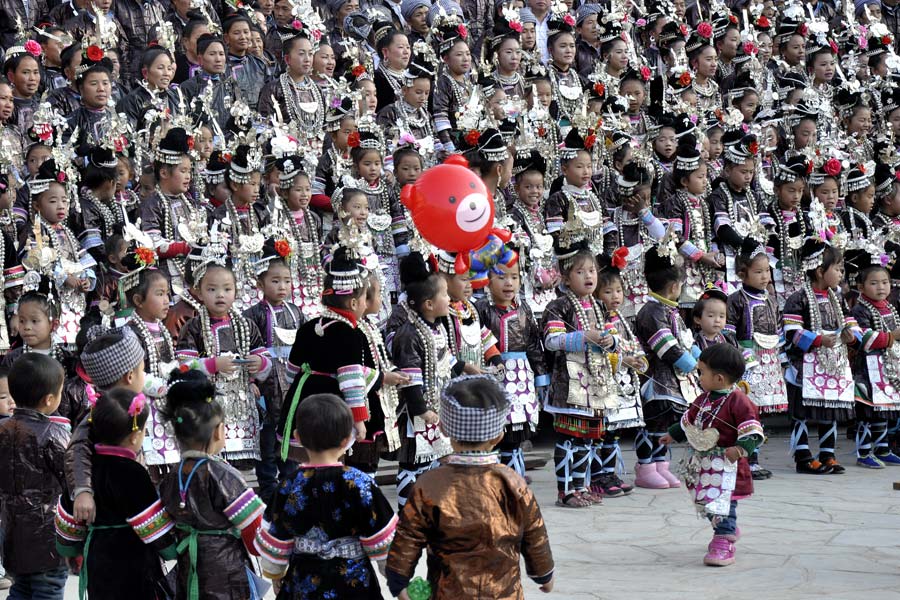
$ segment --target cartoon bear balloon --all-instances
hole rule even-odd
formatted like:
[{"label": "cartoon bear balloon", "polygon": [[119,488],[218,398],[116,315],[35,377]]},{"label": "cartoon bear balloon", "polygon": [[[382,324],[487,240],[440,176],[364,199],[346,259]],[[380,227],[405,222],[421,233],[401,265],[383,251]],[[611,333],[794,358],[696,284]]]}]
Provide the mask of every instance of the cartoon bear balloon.
[{"label": "cartoon bear balloon", "polygon": [[513,266],[518,259],[517,255],[503,246],[511,237],[510,231],[493,228],[495,211],[493,200],[482,180],[468,168],[468,163],[462,156],[453,155],[444,162],[425,171],[415,183],[405,185],[401,193],[401,201],[409,209],[414,223],[424,239],[438,248],[457,255],[454,267],[458,274],[471,273],[473,287],[482,287],[487,284],[487,273],[498,264]]}]

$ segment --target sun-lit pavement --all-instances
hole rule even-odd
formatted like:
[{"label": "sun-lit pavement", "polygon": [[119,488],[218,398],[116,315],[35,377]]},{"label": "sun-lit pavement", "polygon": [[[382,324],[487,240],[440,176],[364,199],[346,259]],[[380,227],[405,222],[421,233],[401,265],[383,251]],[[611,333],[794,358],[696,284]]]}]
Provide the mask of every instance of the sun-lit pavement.
[{"label": "sun-lit pavement", "polygon": [[[763,463],[776,474],[772,479],[756,483],[756,495],[739,504],[738,519],[743,537],[737,545],[737,564],[724,568],[706,568],[701,562],[712,532],[707,522],[697,519],[684,490],[637,490],[629,497],[609,499],[601,506],[587,509],[570,509],[555,507],[555,482],[551,464],[530,473],[549,531],[557,565],[555,593],[543,595],[531,581],[524,581],[527,600],[542,598],[625,600],[739,599],[768,600],[803,599],[900,600],[900,492],[892,490],[892,481],[900,481],[900,467],[871,471],[855,467],[849,441],[841,438],[839,458],[847,467],[847,473],[839,476],[796,475],[788,458],[786,436],[770,438],[763,450]],[[77,578],[72,577],[67,587],[66,600],[77,598]],[[625,451],[629,471],[633,468],[633,453]],[[394,501],[394,487],[384,487],[387,495]],[[676,462],[683,450],[674,450]]]}]

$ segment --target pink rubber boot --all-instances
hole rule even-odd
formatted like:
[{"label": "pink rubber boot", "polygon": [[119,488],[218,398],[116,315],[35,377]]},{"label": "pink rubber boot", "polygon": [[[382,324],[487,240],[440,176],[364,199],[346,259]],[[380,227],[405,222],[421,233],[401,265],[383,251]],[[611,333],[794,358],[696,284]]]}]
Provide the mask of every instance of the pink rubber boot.
[{"label": "pink rubber boot", "polygon": [[668,487],[673,488],[679,488],[681,485],[680,481],[677,477],[669,471],[669,461],[663,462],[655,462],[657,473],[668,483]]},{"label": "pink rubber boot", "polygon": [[708,566],[727,566],[735,563],[735,545],[722,535],[714,535],[708,547],[708,551],[703,560],[704,564]]},{"label": "pink rubber boot", "polygon": [[639,464],[635,464],[635,486],[650,489],[665,489],[670,487],[668,481],[657,472],[657,463]]}]

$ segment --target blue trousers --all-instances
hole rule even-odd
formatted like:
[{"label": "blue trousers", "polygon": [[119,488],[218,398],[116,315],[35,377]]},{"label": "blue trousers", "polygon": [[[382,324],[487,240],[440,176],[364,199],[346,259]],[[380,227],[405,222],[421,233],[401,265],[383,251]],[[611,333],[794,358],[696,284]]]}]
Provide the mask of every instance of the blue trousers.
[{"label": "blue trousers", "polygon": [[8,600],[63,600],[65,586],[68,575],[67,569],[63,567],[54,570],[24,575],[11,575],[14,581],[9,591]]},{"label": "blue trousers", "polygon": [[737,501],[733,499],[730,504],[729,516],[713,515],[706,515],[713,527],[715,535],[733,535],[736,531],[737,524],[736,521],[736,515]]}]

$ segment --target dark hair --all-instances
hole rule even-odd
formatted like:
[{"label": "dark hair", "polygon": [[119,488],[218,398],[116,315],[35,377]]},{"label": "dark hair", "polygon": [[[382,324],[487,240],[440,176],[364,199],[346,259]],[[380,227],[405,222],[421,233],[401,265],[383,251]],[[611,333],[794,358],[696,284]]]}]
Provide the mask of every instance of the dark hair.
[{"label": "dark hair", "polygon": [[[496,382],[483,378],[472,378],[450,383],[446,390],[447,395],[452,396],[461,407],[481,410],[504,409],[510,404],[506,395]],[[473,441],[453,438],[460,443],[474,445],[484,443],[481,441]]]},{"label": "dark hair", "polygon": [[215,385],[200,370],[189,370],[185,372],[176,369],[170,378],[166,404],[158,411],[164,421],[171,423],[177,439],[182,446],[201,445],[208,447],[214,431],[220,422],[224,420],[224,410],[215,398],[216,390]]},{"label": "dark hair", "polygon": [[173,57],[166,48],[159,46],[152,46],[146,50],[142,56],[141,61],[141,70],[146,69],[150,69],[158,57],[165,55],[173,62]]},{"label": "dark hair", "polygon": [[88,162],[83,171],[81,182],[85,187],[92,190],[97,189],[106,183],[116,180],[116,168],[100,167]]},{"label": "dark hair", "polygon": [[[322,295],[321,301],[323,306],[333,308],[348,309],[350,300],[362,297],[366,292],[369,286],[365,286],[355,289],[351,294],[334,294],[334,293]],[[324,280],[324,289],[333,289],[334,281],[332,274],[326,273]]]},{"label": "dark hair", "polygon": [[292,51],[294,47],[300,40],[305,39],[309,41],[308,37],[296,35],[289,38],[283,42],[282,47],[282,56],[286,56]]},{"label": "dark hair", "polygon": [[469,169],[476,170],[483,175],[491,170],[495,165],[502,164],[502,161],[493,161],[489,160],[475,147],[464,152],[464,157],[469,162]]},{"label": "dark hair", "polygon": [[9,366],[0,365],[0,379],[7,379],[10,371]]},{"label": "dark hair", "polygon": [[395,166],[400,163],[403,159],[410,157],[414,157],[420,162],[420,166],[424,167],[422,156],[419,153],[413,146],[402,146],[393,153],[393,163]]},{"label": "dark hair", "polygon": [[687,55],[689,66],[693,69],[697,68],[693,64],[696,59],[697,60],[702,52],[707,48],[712,48],[714,52],[718,53],[716,49],[713,45],[703,44],[695,49],[687,53]]},{"label": "dark hair", "polygon": [[257,274],[257,278],[261,280],[268,275],[270,268],[277,266],[281,266],[290,270],[290,266],[287,262],[285,258],[279,257],[271,258],[268,262],[265,270]]},{"label": "dark hair", "polygon": [[851,204],[854,208],[857,201],[862,195],[862,193],[871,187],[874,187],[874,183],[870,182],[867,186],[858,190],[847,193],[845,200],[845,202]]},{"label": "dark hair", "polygon": [[13,364],[9,372],[8,383],[10,394],[17,405],[26,408],[36,409],[45,397],[56,393],[61,390],[65,376],[65,372],[59,362],[52,358],[43,354],[33,352],[21,355]]},{"label": "dark hair", "polygon": [[564,158],[560,157],[560,162],[561,166],[566,165],[577,158],[582,152],[590,158],[591,155],[589,151],[583,148],[578,148],[575,153],[569,158]]},{"label": "dark hair", "polygon": [[122,244],[125,243],[124,236],[120,233],[114,233],[105,240],[104,245],[104,255],[109,256],[117,252]]},{"label": "dark hair", "polygon": [[142,430],[149,416],[149,399],[145,399],[141,411],[135,416],[129,415],[128,411],[132,402],[137,394],[128,388],[117,387],[103,392],[91,412],[90,424],[91,438],[93,442],[111,445],[117,445],[134,431]]},{"label": "dark hair", "polygon": [[248,26],[248,28],[252,28],[253,24],[249,17],[238,13],[239,14],[234,14],[225,19],[222,25],[223,33],[228,34],[235,25],[239,23],[246,23]]},{"label": "dark hair", "polygon": [[761,257],[765,257],[768,264],[768,256],[764,253],[759,254],[752,258],[745,254],[739,253],[736,257],[735,269],[737,274],[746,273],[754,262]]},{"label": "dark hair", "polygon": [[63,69],[68,68],[72,68],[72,63],[75,58],[80,56],[81,50],[82,50],[80,44],[72,44],[64,48],[60,53],[60,62]]},{"label": "dark hair", "polygon": [[601,270],[598,277],[597,289],[598,293],[600,289],[616,282],[623,283],[621,275],[619,271],[611,268]]},{"label": "dark hair", "polygon": [[702,298],[696,302],[692,310],[692,318],[695,320],[702,318],[703,312],[709,303],[714,302],[721,302],[725,304],[727,309],[727,300],[723,300],[723,298],[716,296]]},{"label": "dark hair", "polygon": [[[890,272],[888,268],[879,264],[874,264],[872,265],[868,265],[859,271],[856,275],[855,279],[857,284],[862,285],[872,273],[879,272],[887,273],[890,278]],[[2,378],[1,374],[0,378]]]},{"label": "dark hair", "polygon": [[815,280],[817,271],[820,267],[823,273],[836,264],[840,264],[843,260],[843,255],[841,251],[830,245],[825,245],[825,246],[822,256],[822,262],[820,266],[815,269],[811,269],[806,271],[807,278],[811,280]]},{"label": "dark hair", "polygon": [[567,259],[560,264],[560,273],[563,277],[567,277],[575,267],[589,261],[593,263],[597,268],[598,264],[595,256],[589,249],[579,249],[572,258]]},{"label": "dark hair", "polygon": [[49,24],[45,24],[45,26],[41,28],[44,33],[40,33],[35,37],[36,41],[42,45],[48,43],[51,38],[48,34],[61,33],[67,33],[65,29],[56,25]]},{"label": "dark hair", "polygon": [[423,303],[434,298],[438,292],[438,288],[441,278],[436,273],[430,272],[421,254],[413,252],[402,259],[399,266],[401,281],[407,294],[409,306],[418,312]]},{"label": "dark hair", "polygon": [[303,399],[296,413],[293,425],[304,447],[317,452],[338,448],[346,438],[352,435],[354,422],[353,415],[345,401],[333,394],[321,393],[312,395]]},{"label": "dark hair", "polygon": [[3,76],[7,78],[9,71],[15,72],[23,61],[26,58],[34,60],[40,69],[40,61],[35,57],[28,53],[20,54],[7,59],[3,66]]},{"label": "dark hair", "polygon": [[207,26],[207,23],[205,19],[197,19],[191,18],[187,23],[182,30],[182,39],[191,37],[195,30],[202,26]]},{"label": "dark hair", "polygon": [[733,346],[727,343],[718,343],[710,346],[701,352],[698,361],[704,363],[713,373],[723,375],[729,379],[729,383],[733,384],[742,378],[746,369],[746,362],[741,352]]},{"label": "dark hair", "polygon": [[51,322],[59,318],[59,308],[58,303],[52,302],[48,295],[34,291],[30,291],[23,294],[18,301],[19,308],[24,304],[31,303],[37,304],[46,315]]},{"label": "dark hair", "polygon": [[382,152],[376,148],[364,148],[360,146],[351,148],[350,153],[350,157],[354,166],[358,166],[358,163],[361,162],[368,152],[375,152],[383,162]]},{"label": "dark hair", "polygon": [[564,30],[548,35],[547,42],[547,49],[549,53],[555,44],[562,36],[567,34],[572,36],[573,40],[576,40],[575,32]]},{"label": "dark hair", "polygon": [[146,301],[151,286],[157,279],[162,279],[168,282],[168,279],[162,271],[158,269],[142,269],[138,275],[138,282],[136,286],[127,291],[127,299],[131,305],[136,306],[134,299],[136,296],[140,296],[142,301]]},{"label": "dark hair", "polygon": [[389,47],[396,37],[400,35],[407,37],[405,33],[401,30],[391,28],[385,35],[384,34],[376,44],[376,51],[380,57],[383,57],[383,50]]},{"label": "dark hair", "polygon": [[109,79],[112,80],[112,64],[108,58],[104,58],[100,63],[91,66],[76,76],[76,83],[80,88],[88,76],[95,73],[105,73]]},{"label": "dark hair", "polygon": [[885,61],[889,54],[885,52],[881,52],[868,57],[868,67],[871,69],[875,69],[879,67],[883,61]]},{"label": "dark hair", "polygon": [[657,293],[664,291],[667,286],[675,282],[681,281],[683,277],[683,273],[681,269],[674,265],[661,268],[655,268],[651,270],[645,270],[645,278],[650,290]]},{"label": "dark hair", "polygon": [[600,54],[603,59],[605,59],[609,53],[610,53],[617,42],[621,42],[625,44],[627,49],[627,42],[620,37],[616,37],[611,40],[602,43],[600,47]]},{"label": "dark hair", "polygon": [[215,263],[211,263],[206,265],[206,269],[203,274],[199,279],[194,282],[196,286],[202,285],[202,280],[212,271],[219,269],[223,270],[229,273],[237,284],[237,278],[232,267],[231,268],[230,263],[223,264]]}]

